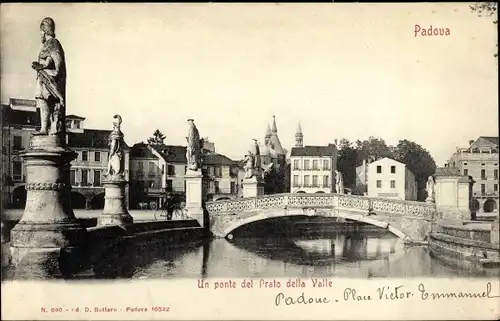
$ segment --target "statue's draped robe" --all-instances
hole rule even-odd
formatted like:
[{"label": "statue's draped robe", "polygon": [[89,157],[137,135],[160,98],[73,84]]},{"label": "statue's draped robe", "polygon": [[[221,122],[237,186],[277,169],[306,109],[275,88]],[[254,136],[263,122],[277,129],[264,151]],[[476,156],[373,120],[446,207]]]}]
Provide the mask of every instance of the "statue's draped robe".
[{"label": "statue's draped robe", "polygon": [[124,161],[122,144],[123,138],[123,134],[119,131],[115,130],[110,134],[109,139],[110,152],[109,161],[109,170],[108,175],[118,175],[123,174],[124,170]]},{"label": "statue's draped robe", "polygon": [[66,74],[65,53],[60,43],[57,39],[53,38],[47,40],[42,46],[39,54],[38,61],[41,65],[46,65],[47,59],[51,58],[52,62],[45,68],[38,72],[37,77],[37,85],[35,97],[46,100],[55,99],[53,100],[65,106],[66,86]]},{"label": "statue's draped robe", "polygon": [[187,152],[187,159],[189,168],[193,170],[197,170],[200,166],[200,159],[201,151],[200,140],[200,136],[196,126],[192,125],[189,130],[187,141],[188,141]]},{"label": "statue's draped robe", "polygon": [[254,144],[254,147],[252,152],[254,156],[254,162],[253,166],[255,170],[260,170],[261,166],[261,162],[260,149],[258,145],[259,144]]}]

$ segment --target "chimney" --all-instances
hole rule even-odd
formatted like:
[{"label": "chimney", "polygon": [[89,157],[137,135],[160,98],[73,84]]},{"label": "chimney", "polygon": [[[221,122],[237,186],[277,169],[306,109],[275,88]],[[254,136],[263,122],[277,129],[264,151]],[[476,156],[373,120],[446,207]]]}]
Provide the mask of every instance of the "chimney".
[{"label": "chimney", "polygon": [[473,146],[472,145],[474,142],[474,140],[469,140],[469,146]]}]

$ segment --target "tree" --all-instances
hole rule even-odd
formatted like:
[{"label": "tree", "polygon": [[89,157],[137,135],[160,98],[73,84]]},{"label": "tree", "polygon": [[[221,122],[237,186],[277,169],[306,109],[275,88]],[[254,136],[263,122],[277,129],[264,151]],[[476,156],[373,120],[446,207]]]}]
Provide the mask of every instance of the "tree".
[{"label": "tree", "polygon": [[[496,14],[497,12],[497,6],[498,6],[497,2],[477,2],[474,4],[469,6],[472,12],[476,12],[480,17],[487,16],[485,17],[490,17]],[[496,24],[498,23],[497,16],[492,23]],[[494,57],[498,57],[498,52],[494,53]],[[498,43],[496,45],[498,48]]]},{"label": "tree", "polygon": [[415,179],[419,190],[417,197],[418,200],[424,200],[426,196],[424,192],[428,177],[434,174],[436,169],[436,165],[435,161],[428,151],[420,145],[414,142],[406,140],[400,140],[394,151],[393,159],[405,164],[410,171],[415,175]]},{"label": "tree", "polygon": [[371,136],[366,140],[362,141],[358,140],[356,141],[357,159],[357,164],[358,166],[362,164],[363,160],[368,160],[370,159],[375,160],[379,158],[388,157],[392,157],[392,148],[386,144],[386,142],[381,138],[376,138]]},{"label": "tree", "polygon": [[148,138],[147,143],[151,145],[163,145],[166,137],[165,136],[159,129],[156,129],[154,132],[152,137]]},{"label": "tree", "polygon": [[344,183],[346,187],[354,187],[356,184],[356,178],[357,156],[357,152],[352,143],[347,139],[344,138],[339,141],[338,148],[338,152],[337,169],[343,174]]}]

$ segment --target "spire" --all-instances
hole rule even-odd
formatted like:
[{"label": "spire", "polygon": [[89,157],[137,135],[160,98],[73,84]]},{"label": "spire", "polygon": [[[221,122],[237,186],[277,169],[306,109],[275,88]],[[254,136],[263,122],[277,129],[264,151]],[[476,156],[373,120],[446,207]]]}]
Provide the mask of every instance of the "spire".
[{"label": "spire", "polygon": [[295,147],[303,147],[303,135],[300,123],[299,121],[297,128],[295,136]]},{"label": "spire", "polygon": [[302,131],[300,122],[299,121],[296,132],[296,136],[298,135],[302,135]]},{"label": "spire", "polygon": [[277,132],[277,128],[276,124],[275,115],[273,115],[272,131],[272,133],[276,134]]},{"label": "spire", "polygon": [[266,138],[270,138],[272,134],[271,132],[271,128],[270,127],[268,123],[266,132],[265,136]]}]

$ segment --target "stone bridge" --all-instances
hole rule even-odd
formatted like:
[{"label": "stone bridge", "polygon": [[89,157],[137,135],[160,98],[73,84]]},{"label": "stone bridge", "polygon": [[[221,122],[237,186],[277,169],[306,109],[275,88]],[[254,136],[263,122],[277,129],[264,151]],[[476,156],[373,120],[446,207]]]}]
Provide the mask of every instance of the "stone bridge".
[{"label": "stone bridge", "polygon": [[209,227],[213,234],[219,237],[231,237],[231,233],[238,228],[250,223],[273,218],[295,216],[316,216],[341,218],[366,223],[386,229],[401,238],[407,243],[418,243],[426,241],[428,235],[431,230],[431,223],[434,219],[436,212],[435,205],[422,202],[396,200],[341,194],[276,194],[230,200],[212,201],[206,203],[206,208],[209,215]]}]

